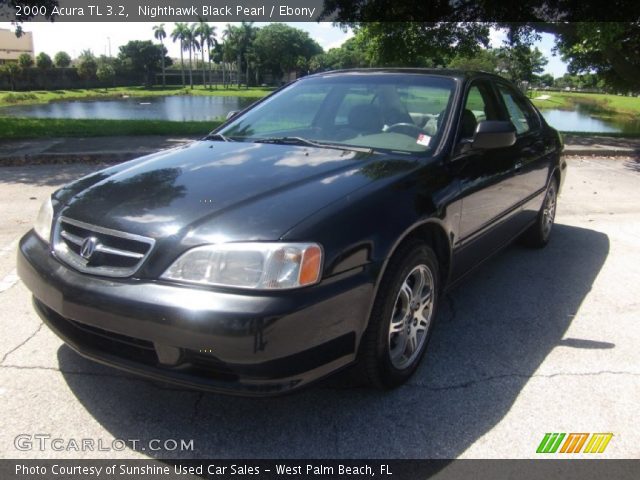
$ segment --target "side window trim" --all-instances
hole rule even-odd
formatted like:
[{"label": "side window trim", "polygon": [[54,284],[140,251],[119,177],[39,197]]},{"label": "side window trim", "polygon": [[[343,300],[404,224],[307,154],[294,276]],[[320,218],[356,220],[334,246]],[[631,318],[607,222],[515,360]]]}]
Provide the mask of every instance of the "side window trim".
[{"label": "side window trim", "polygon": [[[537,110],[528,104],[528,100],[520,91],[503,81],[496,81],[492,87],[495,93],[502,115],[505,120],[510,120],[511,118],[508,108],[500,91],[500,87],[512,94],[513,97],[518,99],[522,102],[525,103],[527,108],[523,110],[523,114],[527,115],[527,110],[533,113],[536,121],[534,125],[529,125],[528,130],[516,134],[518,138],[529,136],[539,132],[542,127],[542,121]],[[517,107],[523,109],[518,104]]]},{"label": "side window trim", "polygon": [[[478,88],[486,107],[492,109],[495,114],[501,114],[501,105],[499,102],[494,89],[492,83],[489,79],[481,77],[477,77],[468,82],[463,94],[463,98],[459,115],[456,126],[455,144],[457,145],[464,137],[461,136],[462,120],[462,116],[467,104],[469,93],[474,87]],[[485,98],[486,95],[489,98]]]}]

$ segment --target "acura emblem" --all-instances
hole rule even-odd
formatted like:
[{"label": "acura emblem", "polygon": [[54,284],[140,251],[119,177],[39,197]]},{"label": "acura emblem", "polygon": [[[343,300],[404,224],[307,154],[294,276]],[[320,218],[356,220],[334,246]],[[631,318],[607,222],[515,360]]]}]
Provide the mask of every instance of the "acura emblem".
[{"label": "acura emblem", "polygon": [[84,239],[81,245],[80,254],[84,259],[89,260],[92,256],[96,250],[99,244],[96,237],[91,236]]}]

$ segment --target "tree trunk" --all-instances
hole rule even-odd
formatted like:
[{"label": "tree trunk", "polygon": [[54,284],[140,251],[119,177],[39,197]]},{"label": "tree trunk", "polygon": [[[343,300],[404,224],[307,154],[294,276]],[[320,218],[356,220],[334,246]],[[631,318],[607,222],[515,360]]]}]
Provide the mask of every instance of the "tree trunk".
[{"label": "tree trunk", "polygon": [[190,88],[193,89],[193,76],[192,53],[192,47],[193,46],[189,45],[189,74]]},{"label": "tree trunk", "polygon": [[239,89],[241,85],[240,77],[241,67],[241,54],[239,51],[237,58],[236,72],[237,80],[237,88]]},{"label": "tree trunk", "polygon": [[203,46],[201,51],[202,67],[202,74],[203,86],[206,90],[207,86],[206,73],[206,68],[204,60],[204,48]]},{"label": "tree trunk", "polygon": [[165,66],[165,62],[164,45],[162,40],[161,39],[162,53],[162,84],[164,88],[166,85]]},{"label": "tree trunk", "polygon": [[183,48],[183,43],[181,39],[180,43],[181,63],[181,67],[182,83],[183,89],[185,86],[185,72],[184,67]]}]

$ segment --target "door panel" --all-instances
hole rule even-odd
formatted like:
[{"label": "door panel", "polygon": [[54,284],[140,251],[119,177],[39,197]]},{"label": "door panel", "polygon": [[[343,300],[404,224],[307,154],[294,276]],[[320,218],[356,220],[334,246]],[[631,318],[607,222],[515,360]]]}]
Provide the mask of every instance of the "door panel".
[{"label": "door panel", "polygon": [[457,146],[451,164],[452,174],[459,180],[462,206],[460,222],[454,247],[456,253],[453,268],[453,278],[457,277],[499,248],[516,233],[517,226],[514,222],[521,198],[517,183],[514,179],[517,154],[514,147],[482,150],[471,148],[471,141],[477,122],[484,120],[500,120],[500,112],[497,99],[491,87],[485,81],[475,81],[469,89],[461,115]]},{"label": "door panel", "polygon": [[470,88],[466,98],[459,129],[458,151],[453,163],[456,168],[456,174],[461,183],[462,209],[458,235],[459,241],[463,243],[469,240],[503,216],[516,205],[517,201],[513,193],[514,183],[512,179],[515,166],[513,148],[482,150],[472,149],[470,143],[478,122],[484,120],[497,120],[499,114],[496,108],[496,102],[490,87],[484,82],[476,82]]},{"label": "door panel", "polygon": [[[513,179],[514,185],[513,192],[519,198],[519,202],[523,203],[535,197],[545,188],[552,163],[552,156],[553,146],[546,141],[542,124],[538,115],[523,95],[508,85],[500,83],[497,87],[499,100],[502,102],[506,119],[510,119],[515,126],[518,133],[518,137],[515,145],[514,152],[517,156],[515,160],[515,175]],[[520,221],[525,224],[531,221],[537,212],[537,209],[523,209]]]}]

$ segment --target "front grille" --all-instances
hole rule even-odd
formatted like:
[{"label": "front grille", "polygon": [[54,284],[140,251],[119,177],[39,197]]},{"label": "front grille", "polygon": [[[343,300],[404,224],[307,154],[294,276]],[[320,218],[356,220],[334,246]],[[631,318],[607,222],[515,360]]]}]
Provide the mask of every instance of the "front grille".
[{"label": "front grille", "polygon": [[82,272],[112,277],[126,277],[132,275],[144,261],[153,247],[154,240],[150,238],[97,226],[60,216],[56,224],[54,232],[54,250],[57,257],[70,266]]}]

